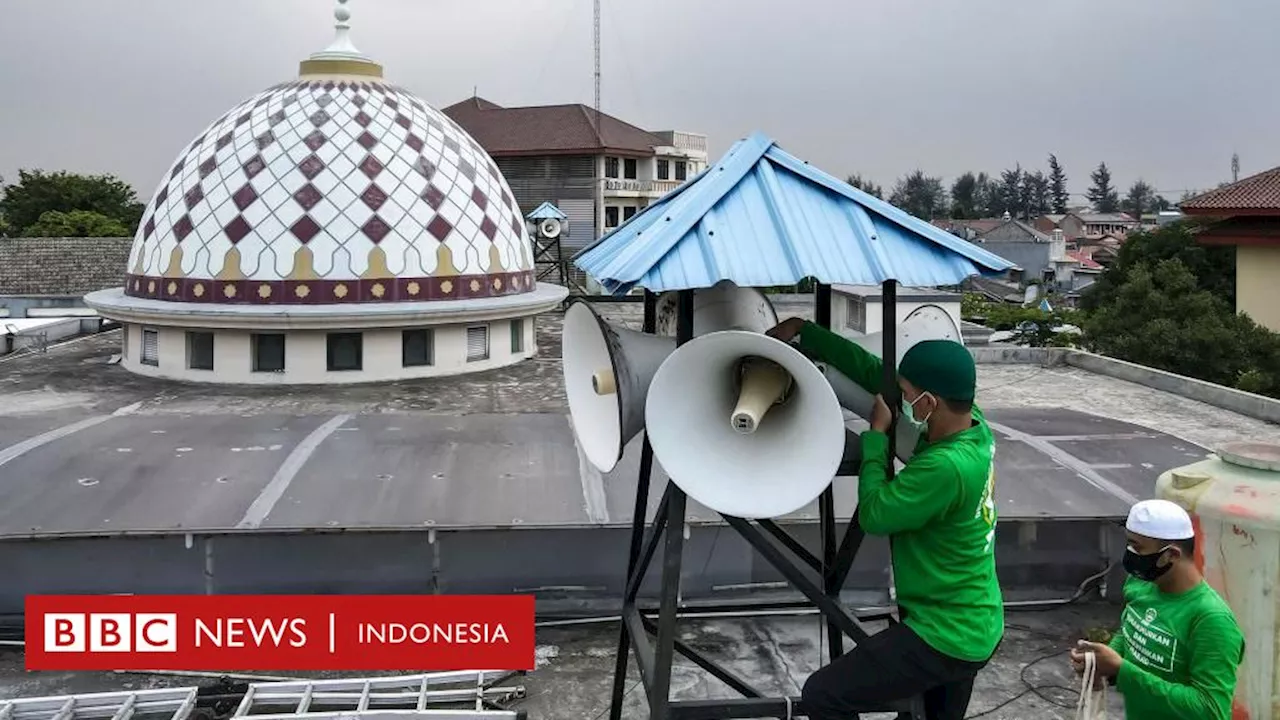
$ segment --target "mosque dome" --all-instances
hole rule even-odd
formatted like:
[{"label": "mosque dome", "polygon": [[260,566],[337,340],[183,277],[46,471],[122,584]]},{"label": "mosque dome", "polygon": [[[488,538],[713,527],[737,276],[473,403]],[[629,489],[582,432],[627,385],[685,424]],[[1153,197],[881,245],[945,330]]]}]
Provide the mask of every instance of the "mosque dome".
[{"label": "mosque dome", "polygon": [[207,127],[180,153],[148,202],[129,257],[124,294],[138,298],[193,303],[277,305],[414,302],[498,297],[535,291],[531,240],[510,188],[488,153],[455,122],[408,91],[383,80],[381,67],[355,50],[346,35],[348,10],[338,5],[338,38],[330,47],[302,62],[299,77],[251,96]]}]

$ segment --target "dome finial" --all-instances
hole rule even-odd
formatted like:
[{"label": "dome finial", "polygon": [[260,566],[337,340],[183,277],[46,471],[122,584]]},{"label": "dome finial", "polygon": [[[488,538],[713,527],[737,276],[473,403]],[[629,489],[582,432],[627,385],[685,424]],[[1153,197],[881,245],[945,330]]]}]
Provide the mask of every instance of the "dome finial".
[{"label": "dome finial", "polygon": [[[381,75],[381,68],[371,59],[356,48],[350,38],[350,23],[351,12],[348,6],[349,0],[337,0],[334,12],[336,34],[333,41],[323,50],[312,54],[302,65],[302,75],[318,72],[332,72],[336,66],[332,66],[334,62],[342,63],[342,67],[349,71],[354,69],[353,62],[370,66],[370,73],[357,70],[357,74],[370,74]],[[372,67],[377,67],[377,72],[372,71]]]},{"label": "dome finial", "polygon": [[350,23],[351,11],[347,6],[348,0],[338,0],[334,12],[336,33],[333,42],[323,50],[312,55],[312,59],[344,59],[369,61],[369,59],[354,46],[350,38]]}]

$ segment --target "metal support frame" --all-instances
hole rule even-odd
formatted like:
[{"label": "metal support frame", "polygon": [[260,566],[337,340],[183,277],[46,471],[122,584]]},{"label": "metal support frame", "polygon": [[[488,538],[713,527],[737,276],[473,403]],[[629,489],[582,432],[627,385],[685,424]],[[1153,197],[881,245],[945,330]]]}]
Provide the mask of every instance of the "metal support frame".
[{"label": "metal support frame", "polygon": [[[503,708],[497,703],[524,697],[524,686],[497,686],[516,673],[501,671],[458,671],[382,677],[258,682],[248,684],[228,720],[251,717],[255,720],[334,720],[364,716],[372,720],[384,715],[400,718],[420,717],[435,720],[522,720],[525,712]],[[206,694],[198,687],[54,696],[0,700],[0,720],[130,720],[137,718],[188,720],[213,715],[196,712]]]},{"label": "metal support frame", "polygon": [[[629,656],[634,653],[652,720],[788,717],[807,716],[799,698],[767,697],[739,677],[676,638],[687,495],[673,483],[668,482],[651,524],[646,522],[654,455],[646,433],[641,454],[610,711],[610,720],[621,720]],[[828,651],[832,660],[842,654],[845,635],[857,643],[868,637],[860,619],[841,605],[839,595],[864,537],[855,512],[842,537],[838,537],[833,492],[829,486],[820,496],[821,551],[817,556],[771,519],[754,521],[725,516],[724,520],[818,610],[828,628]],[[744,696],[727,700],[676,701],[670,698],[672,664],[677,653]],[[900,403],[896,377],[896,290],[894,281],[884,282],[884,365],[882,392],[893,413],[895,426]],[[662,581],[656,621],[644,615],[637,605],[637,595],[660,544]],[[694,291],[682,290],[678,297],[677,347],[692,339]],[[918,697],[878,707],[866,707],[866,712],[899,712],[899,718],[924,718],[922,700]],[[815,321],[822,326],[830,328],[830,285],[817,285]],[[644,332],[654,333],[656,297],[645,291]],[[863,620],[894,618],[881,612]],[[889,469],[891,479],[894,460],[891,447]]]},{"label": "metal support frame", "polygon": [[561,237],[551,238],[545,238],[535,233],[532,239],[535,275],[535,280],[544,282],[548,281],[564,286],[568,278],[568,260],[563,257]]}]

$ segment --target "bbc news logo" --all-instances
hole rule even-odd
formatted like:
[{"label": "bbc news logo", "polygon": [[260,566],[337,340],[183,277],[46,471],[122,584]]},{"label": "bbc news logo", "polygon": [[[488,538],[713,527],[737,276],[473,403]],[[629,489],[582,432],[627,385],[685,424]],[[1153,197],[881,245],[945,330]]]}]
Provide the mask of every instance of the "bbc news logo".
[{"label": "bbc news logo", "polygon": [[157,668],[220,671],[369,670],[381,671],[518,670],[534,670],[534,600],[532,596],[27,596],[25,665],[28,670],[140,670]]},{"label": "bbc news logo", "polygon": [[172,653],[177,651],[177,635],[178,615],[174,613],[49,613],[44,616],[44,651],[77,653],[90,652],[112,652],[119,653],[142,652],[161,652]]}]

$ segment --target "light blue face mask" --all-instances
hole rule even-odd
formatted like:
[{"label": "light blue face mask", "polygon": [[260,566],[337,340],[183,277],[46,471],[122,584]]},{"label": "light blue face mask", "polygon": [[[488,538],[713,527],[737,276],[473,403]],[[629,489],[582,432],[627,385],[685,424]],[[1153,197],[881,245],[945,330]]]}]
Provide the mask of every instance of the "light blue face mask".
[{"label": "light blue face mask", "polygon": [[931,412],[922,419],[916,420],[914,413],[914,407],[923,397],[929,393],[923,392],[912,402],[907,402],[904,396],[902,400],[902,408],[901,419],[905,421],[917,429],[923,431],[926,427],[928,421],[932,414]]}]

